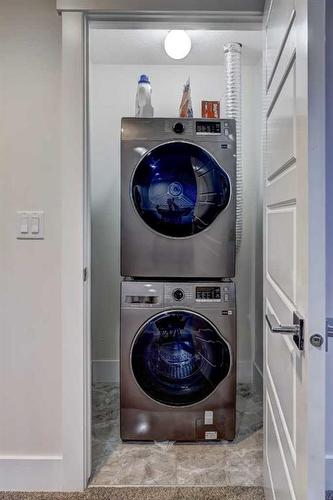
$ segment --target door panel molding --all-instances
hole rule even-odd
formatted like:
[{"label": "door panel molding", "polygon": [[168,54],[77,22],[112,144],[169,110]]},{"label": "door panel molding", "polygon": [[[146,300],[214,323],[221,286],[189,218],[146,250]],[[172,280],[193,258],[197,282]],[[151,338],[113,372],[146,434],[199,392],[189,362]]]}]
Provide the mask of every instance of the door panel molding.
[{"label": "door panel molding", "polygon": [[[297,500],[285,456],[274,413],[271,402],[268,392],[266,392],[266,410],[267,426],[269,425],[269,416],[274,427],[270,429],[267,427],[267,434],[271,439],[275,439],[278,446],[275,446],[275,457],[280,459],[283,467],[275,467],[275,470],[284,473],[285,480],[280,479],[279,484],[276,488],[274,487],[273,491],[282,492],[282,496],[273,496],[278,500]],[[268,448],[266,458],[270,466],[270,471],[272,483],[274,486],[274,479],[270,459],[271,454],[270,454]],[[287,484],[288,490],[283,491],[283,487]],[[285,495],[289,492],[289,498]]]},{"label": "door panel molding", "polygon": [[266,213],[266,222],[267,226],[266,243],[267,247],[266,258],[266,264],[267,274],[277,286],[283,295],[287,297],[291,303],[295,303],[296,299],[296,287],[295,283],[296,277],[295,271],[296,261],[296,254],[295,250],[296,242],[295,238],[296,224],[296,206],[291,205],[272,209],[268,209]]},{"label": "door panel molding", "polygon": [[274,396],[273,388],[269,383],[266,390],[268,395],[270,399],[272,409],[277,429],[278,429],[279,436],[284,452],[285,461],[288,468],[289,473],[294,490],[296,489],[296,474],[297,460],[296,447],[292,441],[292,436],[286,434],[286,429],[280,413],[278,402]]},{"label": "door panel molding", "polygon": [[[280,175],[285,174],[287,170],[291,170],[293,168],[291,167],[296,167],[296,160],[295,156],[292,156],[291,158],[284,163],[273,173],[268,177],[267,182],[267,186],[268,186],[273,183],[272,182],[276,180],[280,180]],[[294,191],[295,193],[295,188]]]},{"label": "door panel molding", "polygon": [[[296,370],[294,369],[291,376],[292,380],[292,389],[290,410],[292,414],[292,420],[291,424],[292,428],[289,427],[283,412],[283,405],[278,395],[278,393],[270,368],[270,362],[269,358],[270,350],[269,348],[270,344],[269,338],[275,339],[275,348],[279,344],[288,351],[288,352],[293,359],[293,364],[292,368],[296,368],[297,359],[296,358],[296,347],[289,337],[285,336],[278,336],[279,334],[271,333],[267,325],[266,330],[266,341],[268,348],[266,351],[266,365],[269,383],[267,388],[271,390],[276,404],[281,422],[285,432],[287,442],[294,466],[296,463],[296,432],[295,428],[296,418],[296,409],[295,405],[296,395],[296,383],[295,374]],[[266,311],[268,310],[277,317],[275,312],[267,299],[267,304]],[[275,338],[274,335],[278,335]]]},{"label": "door panel molding", "polygon": [[[273,63],[270,75],[266,75],[268,76],[268,78],[266,82],[266,90],[268,91],[275,75],[276,70],[279,64],[281,58],[284,52],[285,47],[287,43],[288,38],[291,31],[292,30],[296,15],[296,10],[293,8],[292,12],[291,12],[288,24],[284,35],[281,40],[280,47],[277,54],[275,62]],[[269,22],[269,17],[268,19],[268,24]],[[270,13],[272,12],[271,10]]]},{"label": "door panel molding", "polygon": [[274,77],[269,88],[266,92],[267,99],[267,103],[270,103],[266,107],[267,110],[278,92],[281,82],[285,77],[285,73],[287,72],[290,65],[291,65],[296,53],[296,30],[294,22],[293,24],[287,38],[283,53],[282,53],[280,58],[275,72]]},{"label": "door panel molding", "polygon": [[295,140],[295,119],[294,114],[295,80],[295,58],[293,58],[283,79],[277,95],[273,100],[268,112],[266,122],[266,135],[267,179],[274,178],[281,169],[285,169],[296,161]]}]

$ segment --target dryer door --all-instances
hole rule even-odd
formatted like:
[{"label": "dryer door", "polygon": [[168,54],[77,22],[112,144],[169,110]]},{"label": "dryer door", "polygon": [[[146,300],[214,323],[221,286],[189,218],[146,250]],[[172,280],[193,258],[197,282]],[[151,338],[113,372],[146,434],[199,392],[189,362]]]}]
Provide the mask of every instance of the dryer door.
[{"label": "dryer door", "polygon": [[186,237],[195,235],[209,226],[228,204],[230,197],[230,182],[227,174],[210,154],[200,147],[190,143],[176,141],[160,145],[148,152],[140,161],[135,170],[132,181],[131,192],[134,205],[139,215],[150,228],[159,233],[171,237]]},{"label": "dryer door", "polygon": [[134,340],[131,352],[131,361],[133,372],[137,382],[144,392],[156,401],[171,406],[184,406],[197,403],[210,395],[224,378],[228,375],[231,363],[231,356],[229,346],[212,323],[199,314],[186,310],[172,310],[156,315],[144,324]]}]

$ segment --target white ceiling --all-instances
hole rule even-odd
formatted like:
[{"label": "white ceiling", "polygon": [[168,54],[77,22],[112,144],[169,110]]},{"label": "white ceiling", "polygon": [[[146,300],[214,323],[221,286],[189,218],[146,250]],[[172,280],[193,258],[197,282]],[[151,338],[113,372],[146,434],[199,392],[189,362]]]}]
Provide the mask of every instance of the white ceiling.
[{"label": "white ceiling", "polygon": [[190,54],[184,59],[179,61],[174,60],[167,56],[164,50],[163,43],[168,30],[134,30],[97,28],[90,31],[90,49],[91,61],[96,64],[120,64],[173,65],[177,64],[184,65],[203,65],[224,64],[223,44],[233,41],[242,43],[243,47],[242,55],[244,64],[254,64],[260,59],[262,48],[262,31],[221,31],[187,30],[191,37],[192,47]]}]

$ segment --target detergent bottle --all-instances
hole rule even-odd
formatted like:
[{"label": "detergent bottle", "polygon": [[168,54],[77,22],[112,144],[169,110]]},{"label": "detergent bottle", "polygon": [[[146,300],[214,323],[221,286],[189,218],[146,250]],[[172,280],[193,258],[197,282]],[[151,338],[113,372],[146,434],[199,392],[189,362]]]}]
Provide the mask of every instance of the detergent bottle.
[{"label": "detergent bottle", "polygon": [[154,112],[153,108],[151,104],[151,96],[152,90],[148,75],[142,74],[139,79],[136,96],[136,102],[135,117],[153,117],[153,112]]}]

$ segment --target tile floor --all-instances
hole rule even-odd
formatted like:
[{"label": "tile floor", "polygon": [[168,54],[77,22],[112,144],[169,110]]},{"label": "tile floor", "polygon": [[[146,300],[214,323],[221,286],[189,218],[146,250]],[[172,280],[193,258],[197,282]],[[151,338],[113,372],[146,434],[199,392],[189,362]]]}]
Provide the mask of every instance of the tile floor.
[{"label": "tile floor", "polygon": [[93,388],[93,416],[92,435],[93,472],[90,486],[192,486],[262,486],[262,403],[261,398],[252,393],[249,385],[239,384],[237,393],[237,438],[232,442],[193,444],[176,444],[165,442],[142,444],[122,443],[119,434],[119,386],[112,384],[96,384]]}]

